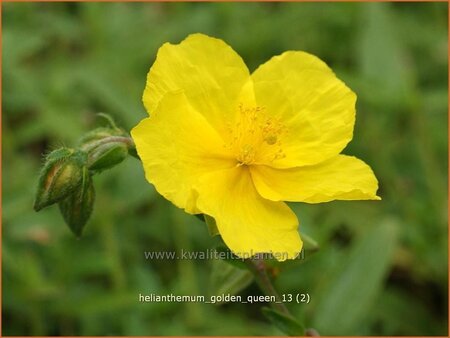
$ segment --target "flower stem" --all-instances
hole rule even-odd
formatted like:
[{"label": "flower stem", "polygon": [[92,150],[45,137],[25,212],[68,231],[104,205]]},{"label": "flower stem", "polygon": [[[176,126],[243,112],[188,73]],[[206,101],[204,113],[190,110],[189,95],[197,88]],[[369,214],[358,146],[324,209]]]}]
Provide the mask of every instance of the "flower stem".
[{"label": "flower stem", "polygon": [[282,304],[282,299],[274,287],[267,273],[266,266],[263,259],[247,259],[245,261],[249,269],[254,275],[256,281],[261,290],[265,295],[270,296],[274,296],[277,302],[272,302],[271,305],[273,308],[288,316],[293,317],[283,302]]},{"label": "flower stem", "polygon": [[[271,303],[272,308],[289,317],[295,320],[294,316],[290,312],[282,301],[282,299],[274,287],[267,272],[266,266],[263,259],[246,259],[245,262],[250,271],[254,274],[255,279],[262,292],[266,295],[275,297],[275,302]],[[305,329],[304,336],[320,336],[316,330],[312,328]]]}]

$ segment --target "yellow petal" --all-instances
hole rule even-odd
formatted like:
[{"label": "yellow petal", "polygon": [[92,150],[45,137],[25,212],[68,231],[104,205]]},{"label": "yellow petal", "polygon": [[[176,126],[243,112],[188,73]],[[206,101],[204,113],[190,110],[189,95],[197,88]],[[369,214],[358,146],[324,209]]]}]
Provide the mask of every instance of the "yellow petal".
[{"label": "yellow petal", "polygon": [[378,182],[373,172],[369,166],[362,161],[354,157],[341,155],[335,157],[317,165],[286,169],[278,169],[265,166],[252,166],[251,171],[252,177],[258,191],[262,196],[270,200],[276,201],[280,200],[313,203],[327,202],[333,200],[377,200],[381,199],[375,194],[378,188]]},{"label": "yellow petal", "polygon": [[286,131],[278,136],[284,155],[276,160],[267,160],[266,164],[279,168],[285,168],[315,164],[339,154],[351,139],[355,118],[355,108],[356,96],[343,82],[339,80],[327,65],[316,57],[307,53],[290,51],[275,57],[259,67],[252,76],[257,104],[265,109],[265,113],[282,122]]},{"label": "yellow petal", "polygon": [[235,165],[235,161],[231,159],[231,155],[226,150],[222,140],[201,114],[197,113],[190,105],[182,92],[167,94],[161,101],[155,113],[140,122],[131,132],[132,137],[136,145],[137,151],[142,161],[147,180],[154,185],[159,193],[179,207],[191,213],[198,213],[195,205],[196,194],[192,191],[192,186],[199,176],[210,171],[231,167]]},{"label": "yellow petal", "polygon": [[158,51],[156,60],[148,73],[146,86],[143,96],[144,105],[149,113],[153,113],[159,102],[167,92],[183,90],[192,107],[206,118],[213,127],[220,133],[228,133],[227,121],[232,121],[235,113],[241,91],[244,85],[250,78],[249,71],[241,58],[233,49],[220,39],[212,38],[202,34],[194,34],[189,36],[179,44],[175,45],[168,43],[164,44]]},{"label": "yellow petal", "polygon": [[302,244],[298,231],[298,221],[296,216],[284,202],[275,202],[267,200],[261,197],[254,187],[248,167],[244,166],[234,167],[234,168],[215,172],[203,176],[197,186],[198,195],[197,206],[203,212],[215,218],[219,231],[224,241],[233,252],[240,257],[247,258],[257,253],[270,252],[279,260],[295,258],[301,250]]}]

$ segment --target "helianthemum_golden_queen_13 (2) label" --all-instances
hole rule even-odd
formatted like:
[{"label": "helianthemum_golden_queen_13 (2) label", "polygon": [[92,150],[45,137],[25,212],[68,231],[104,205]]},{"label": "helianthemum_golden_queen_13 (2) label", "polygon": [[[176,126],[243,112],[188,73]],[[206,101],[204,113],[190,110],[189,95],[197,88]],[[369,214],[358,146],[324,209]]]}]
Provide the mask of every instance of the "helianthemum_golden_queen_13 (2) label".
[{"label": "helianthemum_golden_queen_13 (2) label", "polygon": [[314,203],[336,200],[377,200],[378,181],[370,167],[361,160],[340,153],[352,139],[355,120],[356,94],[343,83],[324,62],[315,56],[301,51],[287,51],[262,64],[251,74],[241,57],[222,40],[198,33],[190,35],[179,44],[165,43],[158,51],[156,59],[149,72],[143,96],[143,102],[149,116],[132,129],[131,134],[143,164],[146,178],[161,195],[190,214],[205,214],[214,218],[223,241],[239,258],[258,253],[274,253],[283,260],[295,258],[302,249],[298,218],[284,201]]}]

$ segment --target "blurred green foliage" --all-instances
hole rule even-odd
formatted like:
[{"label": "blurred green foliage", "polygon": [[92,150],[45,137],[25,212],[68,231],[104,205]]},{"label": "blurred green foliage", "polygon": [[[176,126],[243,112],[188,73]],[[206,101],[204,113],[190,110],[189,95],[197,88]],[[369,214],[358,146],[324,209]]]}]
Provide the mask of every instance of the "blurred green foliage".
[{"label": "blurred green foliage", "polygon": [[[146,184],[140,163],[133,158],[95,178],[97,199],[93,215],[81,240],[74,239],[55,206],[36,214],[32,208],[42,154],[61,145],[73,146],[77,139],[96,125],[94,113],[109,112],[127,131],[146,115],[141,100],[146,74],[161,43],[178,42],[191,32],[201,32],[224,39],[242,56],[252,70],[271,57],[286,50],[304,50],[320,56],[358,95],[358,112],[354,139],[344,152],[364,159],[379,177],[381,202],[333,202],[319,205],[293,204],[301,223],[301,230],[319,241],[321,250],[300,264],[283,264],[275,283],[281,293],[309,292],[311,304],[287,304],[294,314],[324,335],[447,335],[447,179],[447,97],[447,3],[53,3],[5,3],[3,7],[2,51],[2,150],[3,158],[2,245],[3,335],[275,335],[281,333],[262,317],[261,306],[245,304],[138,303],[138,293],[208,294],[218,289],[211,277],[214,261],[152,261],[144,259],[144,250],[205,250],[214,246],[203,223],[173,207]],[[242,294],[260,294],[253,283]]]}]

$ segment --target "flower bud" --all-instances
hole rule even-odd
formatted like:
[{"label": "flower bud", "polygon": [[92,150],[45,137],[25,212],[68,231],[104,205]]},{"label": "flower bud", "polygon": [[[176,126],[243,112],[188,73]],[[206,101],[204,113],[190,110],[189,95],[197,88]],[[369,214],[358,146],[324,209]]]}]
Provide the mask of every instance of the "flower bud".
[{"label": "flower bud", "polygon": [[94,148],[89,151],[88,156],[87,165],[89,169],[94,170],[103,170],[108,169],[120,163],[127,157],[128,153],[128,147],[125,143],[117,141],[118,142],[111,142],[100,144]]},{"label": "flower bud", "polygon": [[92,213],[95,197],[95,192],[92,179],[88,169],[85,167],[83,170],[83,176],[82,183],[70,194],[63,200],[59,201],[59,208],[65,221],[71,230],[77,237],[81,236],[84,227]]},{"label": "flower bud", "polygon": [[43,208],[55,203],[64,198],[80,185],[82,177],[82,168],[86,160],[86,154],[82,152],[71,149],[61,148],[54,151],[47,156],[45,164],[41,172],[37,193],[34,205],[35,212]]},{"label": "flower bud", "polygon": [[80,139],[79,142],[80,146],[83,148],[94,142],[108,137],[115,136],[123,136],[127,134],[123,131],[124,130],[109,128],[111,127],[99,127],[89,132]]}]

